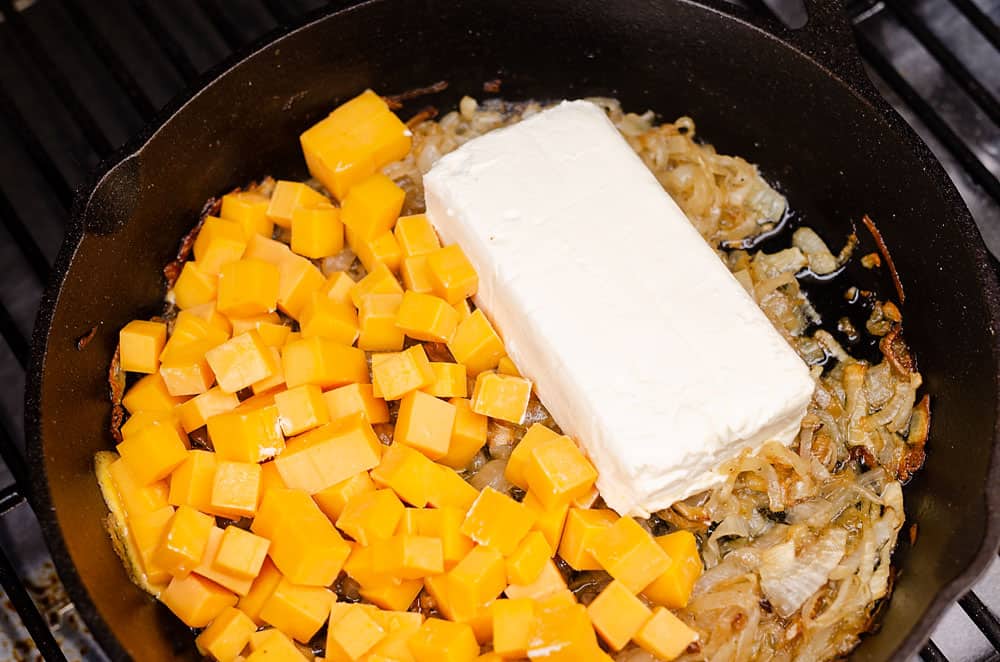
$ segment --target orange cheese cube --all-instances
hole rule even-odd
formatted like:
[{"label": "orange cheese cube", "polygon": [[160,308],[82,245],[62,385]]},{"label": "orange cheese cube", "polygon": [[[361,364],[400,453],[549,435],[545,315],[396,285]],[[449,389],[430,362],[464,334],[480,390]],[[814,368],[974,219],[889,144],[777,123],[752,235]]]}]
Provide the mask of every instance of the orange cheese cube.
[{"label": "orange cheese cube", "polygon": [[256,626],[248,616],[234,607],[226,607],[194,641],[200,654],[213,657],[215,660],[224,661],[234,660],[246,646],[250,639],[250,635],[256,630]]},{"label": "orange cheese cube", "polygon": [[403,257],[399,244],[391,231],[387,230],[377,234],[370,238],[363,238],[351,230],[347,230],[348,243],[367,271],[373,270],[377,264],[384,264],[390,271],[395,272],[399,271]]},{"label": "orange cheese cube", "polygon": [[213,526],[209,533],[208,539],[200,563],[193,568],[192,572],[212,581],[227,589],[239,595],[245,595],[250,591],[254,578],[238,577],[220,569],[214,564],[224,534],[221,528]]},{"label": "orange cheese cube", "polygon": [[528,645],[527,656],[533,660],[584,660],[597,659],[601,652],[584,606],[579,604],[560,604],[550,610],[539,606],[535,629]]},{"label": "orange cheese cube", "polygon": [[620,651],[637,633],[652,615],[650,609],[623,584],[616,580],[608,584],[604,589],[588,606],[587,611],[595,629],[604,641],[615,651]]},{"label": "orange cheese cube", "polygon": [[427,255],[415,255],[403,258],[400,267],[400,274],[402,278],[405,290],[423,294],[432,294],[434,291],[434,287],[427,261]]},{"label": "orange cheese cube", "polygon": [[340,303],[352,303],[350,293],[356,283],[346,271],[337,271],[330,274],[318,292],[326,296],[333,301]]},{"label": "orange cheese cube", "polygon": [[548,560],[552,558],[554,552],[541,532],[532,531],[525,536],[514,551],[506,560],[506,565],[508,581],[513,584],[529,584],[537,580]]},{"label": "orange cheese cube", "polygon": [[326,653],[329,659],[353,661],[360,659],[385,637],[386,631],[370,612],[361,605],[351,604],[329,612],[329,623],[326,641]]},{"label": "orange cheese cube", "polygon": [[569,508],[559,548],[559,555],[574,569],[579,571],[590,570],[599,570],[603,567],[589,552],[592,543],[619,519],[614,511],[607,509],[582,509],[573,507]]},{"label": "orange cheese cube", "polygon": [[215,374],[219,386],[226,392],[235,393],[274,374],[277,369],[272,353],[255,329],[232,338],[205,353],[205,358]]},{"label": "orange cheese cube", "polygon": [[425,214],[398,217],[393,231],[404,255],[408,257],[425,255],[440,248],[440,243],[436,234]]},{"label": "orange cheese cube", "polygon": [[481,492],[469,510],[461,528],[462,532],[478,544],[493,547],[505,556],[513,553],[517,546],[529,531],[534,523],[534,513],[524,505],[499,492],[488,485]]},{"label": "orange cheese cube", "polygon": [[549,558],[537,579],[529,584],[509,584],[504,591],[508,598],[530,598],[536,600],[542,600],[567,590],[567,585],[554,561]]},{"label": "orange cheese cube", "polygon": [[142,569],[147,581],[151,584],[166,584],[171,578],[169,571],[156,563],[154,559],[154,555],[159,543],[168,527],[174,514],[175,509],[171,506],[164,506],[156,510],[134,516],[127,515],[129,532],[138,551]]},{"label": "orange cheese cube", "polygon": [[243,259],[225,265],[219,272],[217,309],[228,317],[244,317],[264,314],[275,310],[277,301],[279,282],[279,271],[277,267],[263,260]]},{"label": "orange cheese cube", "polygon": [[470,626],[463,623],[455,623],[435,618],[428,618],[417,632],[413,635],[408,644],[418,662],[472,662],[479,654],[479,645]]},{"label": "orange cheese cube", "polygon": [[526,466],[531,457],[531,453],[537,446],[546,441],[558,438],[560,435],[540,423],[535,423],[528,430],[512,451],[505,470],[505,478],[513,484],[523,489],[528,490],[528,484],[524,472]]},{"label": "orange cheese cube", "polygon": [[281,574],[270,559],[265,558],[258,575],[254,580],[248,593],[240,597],[237,606],[245,614],[258,626],[263,625],[263,621],[260,617],[260,612],[266,602],[282,579]]},{"label": "orange cheese cube", "polygon": [[452,244],[427,254],[427,264],[436,294],[453,305],[476,294],[478,287],[478,277],[472,265],[458,244]]},{"label": "orange cheese cube", "polygon": [[473,630],[474,635],[479,643],[483,646],[492,642],[493,634],[492,607],[497,601],[495,600],[480,607],[472,618],[463,622],[467,623]]},{"label": "orange cheese cube", "polygon": [[459,323],[463,322],[471,316],[473,312],[467,299],[460,301],[453,306],[459,315]]},{"label": "orange cheese cube", "polygon": [[180,274],[175,282],[172,290],[176,305],[182,310],[214,302],[217,296],[217,273],[208,273],[192,260],[184,263]]},{"label": "orange cheese cube", "polygon": [[207,392],[215,382],[215,377],[205,357],[207,350],[211,349],[211,345],[206,341],[195,341],[182,346],[171,348],[163,353],[159,372],[169,393],[175,396],[195,395]]},{"label": "orange cheese cube", "polygon": [[288,487],[301,489],[310,494],[315,494],[355,475],[359,472],[374,468],[380,463],[382,447],[370,424],[361,417],[355,417],[320,427],[296,439],[275,461],[277,470]]},{"label": "orange cheese cube", "polygon": [[214,518],[185,505],[178,507],[164,533],[159,545],[154,553],[153,559],[156,564],[166,569],[174,575],[183,577],[201,563],[208,540],[215,523]]},{"label": "orange cheese cube", "polygon": [[458,324],[458,313],[444,300],[432,295],[408,291],[404,293],[397,315],[396,326],[413,339],[431,342],[448,342],[454,333]]},{"label": "orange cheese cube", "polygon": [[313,586],[329,586],[335,580],[350,552],[349,544],[344,541],[330,522],[306,493],[299,490],[272,489],[264,494],[257,516],[251,525],[251,532],[271,540],[271,546],[268,553],[275,565],[291,583]]},{"label": "orange cheese cube", "polygon": [[464,512],[471,508],[480,493],[470,484],[451,468],[436,464],[431,474],[432,478],[428,493],[428,504],[437,508],[452,507],[460,509]]},{"label": "orange cheese cube", "polygon": [[377,485],[391,488],[404,501],[416,507],[423,507],[427,505],[431,488],[429,482],[434,474],[434,463],[422,454],[402,444],[392,443],[385,452],[378,466],[371,471],[371,477]]},{"label": "orange cheese cube", "polygon": [[635,635],[634,640],[641,648],[660,659],[667,661],[672,660],[681,655],[689,645],[697,641],[698,637],[697,633],[664,607],[656,607],[651,618],[645,623]]},{"label": "orange cheese cube", "polygon": [[272,312],[263,314],[231,319],[233,334],[238,335],[254,329],[260,334],[265,344],[272,347],[279,347],[285,343],[291,331],[291,327],[284,325],[276,313]]},{"label": "orange cheese cube", "polygon": [[442,542],[442,552],[445,566],[448,570],[465,557],[474,545],[473,541],[460,531],[467,509],[451,506],[442,506],[431,509],[408,508],[400,522],[398,533],[405,533],[436,538]]},{"label": "orange cheese cube", "polygon": [[473,411],[482,415],[519,424],[523,421],[530,397],[532,385],[530,381],[519,378],[488,371],[481,373],[477,376],[471,400]]},{"label": "orange cheese cube", "polygon": [[273,487],[282,488],[287,488],[287,485],[281,477],[273,461],[269,461],[261,464],[262,473],[261,477],[262,493]]},{"label": "orange cheese cube", "polygon": [[393,439],[395,442],[404,444],[422,452],[430,458],[435,459],[443,456],[447,453],[455,417],[456,406],[421,391],[411,391],[401,398]]},{"label": "orange cheese cube", "polygon": [[219,313],[214,303],[206,303],[180,311],[177,316],[174,327],[174,334],[177,334],[177,324],[189,318],[194,318],[200,320],[208,325],[208,327],[221,331],[227,337],[231,334],[232,330],[231,325],[227,318],[223,314]]},{"label": "orange cheese cube", "polygon": [[474,376],[497,367],[499,361],[505,354],[503,342],[483,312],[478,309],[458,325],[453,336],[448,342],[448,347],[452,354],[458,362],[466,366],[469,374]]},{"label": "orange cheese cube", "polygon": [[235,409],[239,404],[239,400],[235,393],[228,393],[216,386],[207,391],[192,398],[177,406],[175,410],[182,428],[189,433],[205,425],[209,417]]},{"label": "orange cheese cube", "polygon": [[455,406],[455,418],[447,453],[437,460],[442,464],[458,470],[465,469],[469,464],[486,442],[488,418],[472,411],[469,400],[462,398],[453,398],[448,401]]},{"label": "orange cheese cube", "polygon": [[363,493],[374,492],[376,488],[367,471],[360,471],[354,475],[312,495],[314,500],[327,517],[334,522],[341,516],[349,500]]},{"label": "orange cheese cube", "polygon": [[188,436],[177,416],[161,412],[149,411],[139,411],[129,417],[125,423],[121,426],[120,431],[123,438],[133,436],[142,429],[150,425],[159,424],[164,424],[172,426],[177,431],[185,445],[189,447],[189,441]]},{"label": "orange cheese cube", "polygon": [[[255,396],[278,390],[282,390],[285,386],[285,378],[283,365],[281,359],[281,352],[276,346],[269,346],[268,348],[271,352],[276,368],[274,373],[269,377],[252,384],[251,388]],[[287,331],[289,327],[281,327]]]},{"label": "orange cheese cube", "polygon": [[351,303],[338,303],[318,292],[311,295],[309,302],[302,309],[299,319],[301,335],[305,338],[316,336],[327,338],[344,345],[353,345],[358,338],[359,332],[359,323],[357,311]]},{"label": "orange cheese cube", "polygon": [[161,353],[166,340],[166,327],[165,323],[137,320],[133,320],[119,331],[119,353],[121,369],[125,371],[145,373],[149,374],[157,372]]},{"label": "orange cheese cube", "polygon": [[243,257],[247,259],[261,260],[280,267],[282,263],[295,257],[291,250],[286,244],[264,236],[257,234],[250,237],[247,242],[247,247]]},{"label": "orange cheese cube", "polygon": [[157,372],[143,377],[130,388],[123,397],[122,404],[131,415],[139,411],[171,413],[176,405],[180,404],[181,398],[175,397],[170,394],[162,378]]},{"label": "orange cheese cube", "polygon": [[178,618],[188,626],[194,628],[206,627],[228,608],[236,605],[237,597],[233,593],[208,580],[196,575],[192,574],[185,577],[174,577],[158,597]]},{"label": "orange cheese cube", "polygon": [[354,383],[367,383],[369,379],[367,362],[364,351],[326,338],[314,336],[288,342],[282,349],[282,364],[288,389],[304,384],[314,384],[324,389]]},{"label": "orange cheese cube", "polygon": [[272,193],[267,211],[267,217],[277,225],[286,228],[290,228],[295,210],[301,207],[310,207],[328,204],[327,198],[303,183],[283,180],[278,180]]},{"label": "orange cheese cube", "polygon": [[408,639],[419,629],[423,622],[423,616],[416,612],[384,611],[380,610],[370,614],[376,621],[380,622],[386,633],[384,638],[372,648],[367,658],[368,662],[378,662],[378,656],[382,656],[383,662],[415,662],[407,644]]},{"label": "orange cheese cube", "polygon": [[597,478],[597,471],[583,453],[571,439],[565,436],[560,436],[556,438],[544,441],[533,448],[524,467],[524,473],[529,490],[537,496],[541,502],[549,506],[559,502],[571,501],[585,495],[589,492]]},{"label": "orange cheese cube", "polygon": [[434,601],[437,611],[446,618],[454,622],[469,623],[476,620],[485,605],[479,603],[475,592],[471,592],[466,588],[453,581],[450,573],[436,575],[429,575],[423,579],[424,588]]},{"label": "orange cheese cube", "polygon": [[336,599],[335,594],[327,588],[315,586],[301,586],[293,584],[286,579],[282,579],[263,606],[260,613],[260,618],[301,643],[307,643],[324,624]]},{"label": "orange cheese cube", "polygon": [[290,245],[293,252],[311,259],[319,259],[334,255],[342,250],[344,245],[344,226],[340,219],[340,210],[325,202],[312,206],[300,206],[293,210],[291,221],[291,240]]},{"label": "orange cheese cube", "polygon": [[262,462],[280,453],[285,446],[280,427],[278,410],[276,406],[270,405],[252,409],[241,408],[213,416],[207,420],[207,429],[219,459],[253,463]]},{"label": "orange cheese cube", "polygon": [[210,503],[212,512],[231,519],[238,519],[242,517],[251,517],[255,514],[261,494],[261,467],[255,463],[228,461],[219,461],[214,475]]},{"label": "orange cheese cube", "polygon": [[591,508],[597,500],[600,495],[598,490],[592,486],[588,491],[588,492],[581,496],[576,498],[572,501],[572,505],[579,508]]},{"label": "orange cheese cube", "polygon": [[422,345],[417,344],[399,353],[375,354],[372,358],[372,378],[375,395],[386,400],[396,400],[410,392],[424,387],[433,382],[434,374]]},{"label": "orange cheese cube", "polygon": [[174,506],[187,505],[198,510],[206,512],[211,510],[211,496],[213,483],[217,462],[216,454],[209,451],[198,449],[187,450],[186,459],[170,474],[170,489],[167,501]]},{"label": "orange cheese cube", "polygon": [[388,409],[385,400],[381,398],[376,398],[373,394],[373,386],[369,384],[350,384],[323,393],[323,397],[329,413],[330,420],[335,421],[354,416],[361,415],[371,424],[385,423],[389,421]]},{"label": "orange cheese cube", "polygon": [[[167,341],[161,358],[175,348],[197,341],[202,341],[210,348],[215,347],[229,339],[231,331],[231,325],[226,317],[217,311],[214,303],[200,305],[194,308],[180,311],[174,323],[172,332]],[[195,309],[202,314],[194,314]]]},{"label": "orange cheese cube", "polygon": [[703,567],[695,537],[691,532],[682,530],[655,538],[656,542],[671,559],[671,563],[665,572],[657,578],[643,590],[643,595],[654,603],[667,607],[680,609],[687,605],[696,582],[702,573]]},{"label": "orange cheese cube", "polygon": [[518,377],[522,377],[522,375],[508,355],[500,358],[497,366],[497,370],[499,373]]},{"label": "orange cheese cube", "polygon": [[639,592],[664,573],[671,564],[671,559],[655,541],[651,535],[630,517],[622,517],[592,540],[589,549],[594,558],[611,576],[620,581],[633,593]]},{"label": "orange cheese cube", "polygon": [[347,500],[342,512],[336,521],[336,526],[362,545],[370,545],[379,540],[385,540],[392,536],[403,513],[405,507],[393,491],[388,489],[364,490]]},{"label": "orange cheese cube", "polygon": [[359,306],[363,297],[370,294],[403,294],[403,289],[391,271],[383,264],[379,263],[363,278],[355,284],[350,293],[351,299],[355,306]]},{"label": "orange cheese cube", "polygon": [[132,518],[151,513],[162,508],[167,505],[168,486],[166,482],[162,481],[149,484],[144,484],[139,481],[125,462],[119,458],[110,464],[108,470],[112,481],[121,501],[127,517]]},{"label": "orange cheese cube", "polygon": [[275,394],[275,404],[278,408],[280,425],[284,435],[290,437],[325,424],[329,422],[329,412],[320,387],[313,384],[304,384],[279,393]]},{"label": "orange cheese cube", "polygon": [[206,216],[193,247],[194,258],[201,270],[207,274],[217,274],[224,265],[240,259],[246,248],[246,241],[243,229],[239,223],[211,216]]},{"label": "orange cheese cube", "polygon": [[370,90],[366,90],[359,96],[335,109],[329,116],[345,134],[366,147],[372,155],[376,169],[380,169],[389,162],[403,158],[409,150],[411,139],[411,132],[389,109],[387,103]]},{"label": "orange cheese cube", "polygon": [[398,580],[371,586],[363,586],[359,594],[367,601],[384,609],[397,610],[408,610],[424,586],[420,580]]},{"label": "orange cheese cube", "polygon": [[358,338],[358,347],[363,350],[381,352],[398,351],[402,349],[404,341],[404,333],[396,327],[396,316],[403,296],[399,294],[369,294],[362,297],[358,309],[358,317],[360,328],[360,334]]},{"label": "orange cheese cube", "polygon": [[494,602],[491,607],[493,638],[493,651],[504,657],[515,658],[522,658],[526,656],[527,649],[535,629],[535,602],[527,597],[517,599],[501,599]]},{"label": "orange cheese cube", "polygon": [[171,423],[153,422],[133,434],[116,446],[123,462],[128,466],[130,474],[142,485],[147,485],[161,480],[167,476],[187,458],[187,449],[181,436]]},{"label": "orange cheese cube", "polygon": [[307,259],[300,256],[290,254],[278,264],[279,272],[279,291],[277,301],[277,305],[280,310],[294,319],[298,319],[302,310],[309,301],[312,295],[320,290],[324,286],[325,282],[322,272]]},{"label": "orange cheese cube", "polygon": [[465,366],[456,363],[438,362],[429,362],[434,375],[434,382],[420,390],[436,397],[445,398],[465,398],[467,394],[467,378]]},{"label": "orange cheese cube", "polygon": [[404,202],[405,192],[385,175],[378,173],[370,176],[353,186],[342,202],[342,219],[349,232],[353,233],[359,239],[364,240],[373,238],[392,229]]},{"label": "orange cheese cube", "polygon": [[440,539],[427,536],[400,534],[376,541],[373,547],[373,568],[374,572],[405,580],[419,579],[429,575],[444,573],[443,547]]},{"label": "orange cheese cube", "polygon": [[267,211],[269,204],[269,198],[262,194],[250,191],[239,191],[223,195],[221,204],[220,217],[239,223],[243,230],[244,237],[248,239],[257,234],[270,238],[273,232],[273,222],[267,216]]},{"label": "orange cheese cube", "polygon": [[[499,550],[483,546],[474,546],[448,573],[452,593],[459,591],[467,595],[469,600],[477,606],[484,605],[494,599],[502,593],[507,585],[505,562]],[[452,600],[456,595],[451,595]]]},{"label": "orange cheese cube", "polygon": [[250,638],[249,647],[252,653],[241,662],[307,662],[310,658],[306,656],[286,634],[276,628],[270,628],[253,633]]},{"label": "orange cheese cube", "polygon": [[240,578],[252,580],[256,578],[260,572],[270,545],[270,540],[234,526],[228,526],[224,530],[216,553],[211,563],[213,569]]}]

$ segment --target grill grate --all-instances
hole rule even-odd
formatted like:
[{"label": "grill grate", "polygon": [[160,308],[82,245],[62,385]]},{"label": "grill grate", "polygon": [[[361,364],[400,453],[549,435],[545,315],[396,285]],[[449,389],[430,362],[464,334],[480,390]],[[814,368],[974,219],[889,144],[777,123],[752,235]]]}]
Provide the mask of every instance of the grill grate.
[{"label": "grill grate", "polygon": [[[24,462],[21,394],[29,353],[28,337],[37,304],[65,227],[73,191],[102,156],[108,155],[170,99],[226,54],[277,26],[327,4],[326,0],[175,0],[169,4],[142,0],[105,0],[99,4],[77,0],[0,1],[0,213],[0,263],[6,266],[0,293],[0,380],[9,386],[0,396],[0,584],[17,614],[5,620],[0,614],[0,653],[27,650],[17,640],[29,635],[37,658],[64,661],[66,652],[84,659],[105,659],[71,615],[72,608],[53,577],[46,589],[55,599],[41,600],[34,578],[47,563],[36,525],[24,506],[28,472]],[[994,254],[1000,248],[1000,0],[856,0],[848,5],[858,43],[876,84],[929,143],[963,193]],[[1000,660],[1000,567],[998,563],[984,581],[957,602],[919,656],[924,660]]]}]

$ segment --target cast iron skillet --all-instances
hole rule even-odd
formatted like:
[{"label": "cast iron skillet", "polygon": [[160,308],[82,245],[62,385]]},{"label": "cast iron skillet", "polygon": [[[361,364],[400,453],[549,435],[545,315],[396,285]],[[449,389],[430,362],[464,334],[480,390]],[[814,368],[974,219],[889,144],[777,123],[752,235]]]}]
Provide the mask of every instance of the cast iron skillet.
[{"label": "cast iron skillet", "polygon": [[[507,98],[548,98],[614,95],[629,109],[654,109],[670,120],[685,113],[696,118],[699,132],[724,152],[746,156],[787,193],[793,208],[836,247],[864,212],[876,219],[895,259],[907,296],[903,308],[907,338],[915,349],[934,403],[929,463],[906,490],[907,514],[920,533],[911,548],[905,529],[895,562],[903,569],[879,633],[864,640],[855,659],[905,659],[916,650],[945,606],[964,591],[996,552],[1000,536],[997,443],[1000,354],[994,337],[1000,315],[1000,295],[983,243],[951,182],[923,144],[874,91],[864,74],[839,7],[829,1],[812,7],[810,24],[796,33],[719,1],[661,0],[504,0],[377,0],[322,16],[270,40],[206,76],[202,87],[169,108],[155,124],[111,161],[77,198],[72,224],[39,314],[26,410],[30,458],[38,482],[34,500],[60,574],[81,614],[111,657],[156,661],[194,656],[191,635],[171,615],[130,583],[101,526],[106,512],[91,470],[94,451],[110,448],[107,370],[120,326],[135,317],[157,313],[163,294],[162,270],[208,197],[265,174],[295,178],[306,175],[296,136],[338,103],[371,86],[385,95],[447,79],[448,89],[400,111],[405,118],[427,103],[450,109],[465,92],[483,97],[482,82],[500,78]],[[884,276],[858,268],[845,279],[894,292]],[[75,340],[96,325],[96,336],[80,351]],[[875,249],[862,229],[863,252]]]}]

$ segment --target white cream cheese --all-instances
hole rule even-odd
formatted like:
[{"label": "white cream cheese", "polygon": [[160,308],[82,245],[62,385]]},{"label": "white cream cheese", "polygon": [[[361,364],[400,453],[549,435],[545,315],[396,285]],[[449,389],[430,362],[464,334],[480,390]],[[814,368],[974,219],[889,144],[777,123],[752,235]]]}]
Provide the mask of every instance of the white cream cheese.
[{"label": "white cream cheese", "polygon": [[606,503],[622,515],[645,516],[719,482],[719,464],[770,439],[789,444],[796,436],[814,387],[807,367],[775,329],[598,107],[585,101],[571,101],[475,139],[442,158],[424,178],[428,217],[446,243],[459,243],[479,273],[477,303],[497,327],[517,368],[534,383],[539,397],[561,427],[584,447],[599,472],[597,486]]}]

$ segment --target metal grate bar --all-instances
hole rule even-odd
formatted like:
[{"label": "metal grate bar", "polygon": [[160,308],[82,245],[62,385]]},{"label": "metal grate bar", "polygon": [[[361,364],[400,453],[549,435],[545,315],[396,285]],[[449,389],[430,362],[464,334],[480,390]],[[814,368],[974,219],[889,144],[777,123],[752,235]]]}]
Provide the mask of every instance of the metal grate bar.
[{"label": "metal grate bar", "polygon": [[25,461],[20,451],[17,447],[6,426],[0,423],[0,459],[6,464],[8,469],[13,477],[16,485],[27,485],[29,480],[29,472]]},{"label": "metal grate bar", "polygon": [[974,25],[993,46],[995,49],[1000,50],[1000,27],[984,12],[971,0],[951,0],[951,2],[965,17],[968,21]]},{"label": "metal grate bar", "polygon": [[4,550],[0,548],[0,583],[28,632],[32,638],[42,658],[48,662],[66,662],[66,658],[55,639],[45,619],[41,614],[29,595]]},{"label": "metal grate bar", "polygon": [[14,484],[0,489],[0,516],[4,515],[18,506],[25,501],[25,497],[20,492]]},{"label": "metal grate bar", "polygon": [[929,640],[920,653],[920,658],[926,662],[949,662],[942,652],[934,642]]},{"label": "metal grate bar", "polygon": [[290,8],[284,0],[263,0],[263,3],[268,12],[272,15],[279,24],[287,25],[297,18],[298,13]]},{"label": "metal grate bar", "polygon": [[90,17],[77,0],[64,0],[63,7],[68,13],[77,29],[85,38],[93,51],[129,98],[132,104],[144,121],[151,119],[155,114],[157,109],[150,98],[126,67]]},{"label": "metal grate bar", "polygon": [[84,105],[77,94],[72,88],[63,73],[51,60],[27,23],[18,11],[14,9],[11,0],[0,0],[0,11],[7,19],[10,31],[36,65],[71,116],[74,118],[90,145],[101,158],[106,156],[114,149],[90,112]]},{"label": "metal grate bar", "polygon": [[145,0],[129,0],[134,12],[150,35],[164,53],[171,64],[185,82],[190,83],[197,77],[199,72],[187,54],[155,15]]},{"label": "metal grate bar", "polygon": [[863,56],[876,72],[902,99],[928,128],[952,153],[960,163],[970,174],[974,180],[1000,204],[1000,181],[976,156],[951,128],[901,75],[870,40],[860,30],[855,30],[858,47]]},{"label": "metal grate bar", "polygon": [[18,216],[4,193],[0,190],[0,222],[7,231],[20,250],[38,279],[43,284],[47,283],[50,270],[50,264],[26,226]]},{"label": "metal grate bar", "polygon": [[981,631],[995,649],[1000,650],[1000,624],[989,609],[974,592],[971,591],[957,601],[960,606]]},{"label": "metal grate bar", "polygon": [[237,29],[230,20],[219,8],[212,0],[197,0],[197,3],[230,50],[235,50],[244,42]]},{"label": "metal grate bar", "polygon": [[5,305],[0,302],[0,334],[7,343],[10,349],[15,356],[22,368],[27,369],[28,361],[30,350],[29,344],[26,338],[18,328]]},{"label": "metal grate bar", "polygon": [[994,123],[1000,126],[1000,103],[976,78],[971,72],[933,32],[922,19],[915,14],[906,3],[900,0],[887,0],[886,4],[921,44],[954,79],[962,88],[980,107]]}]

